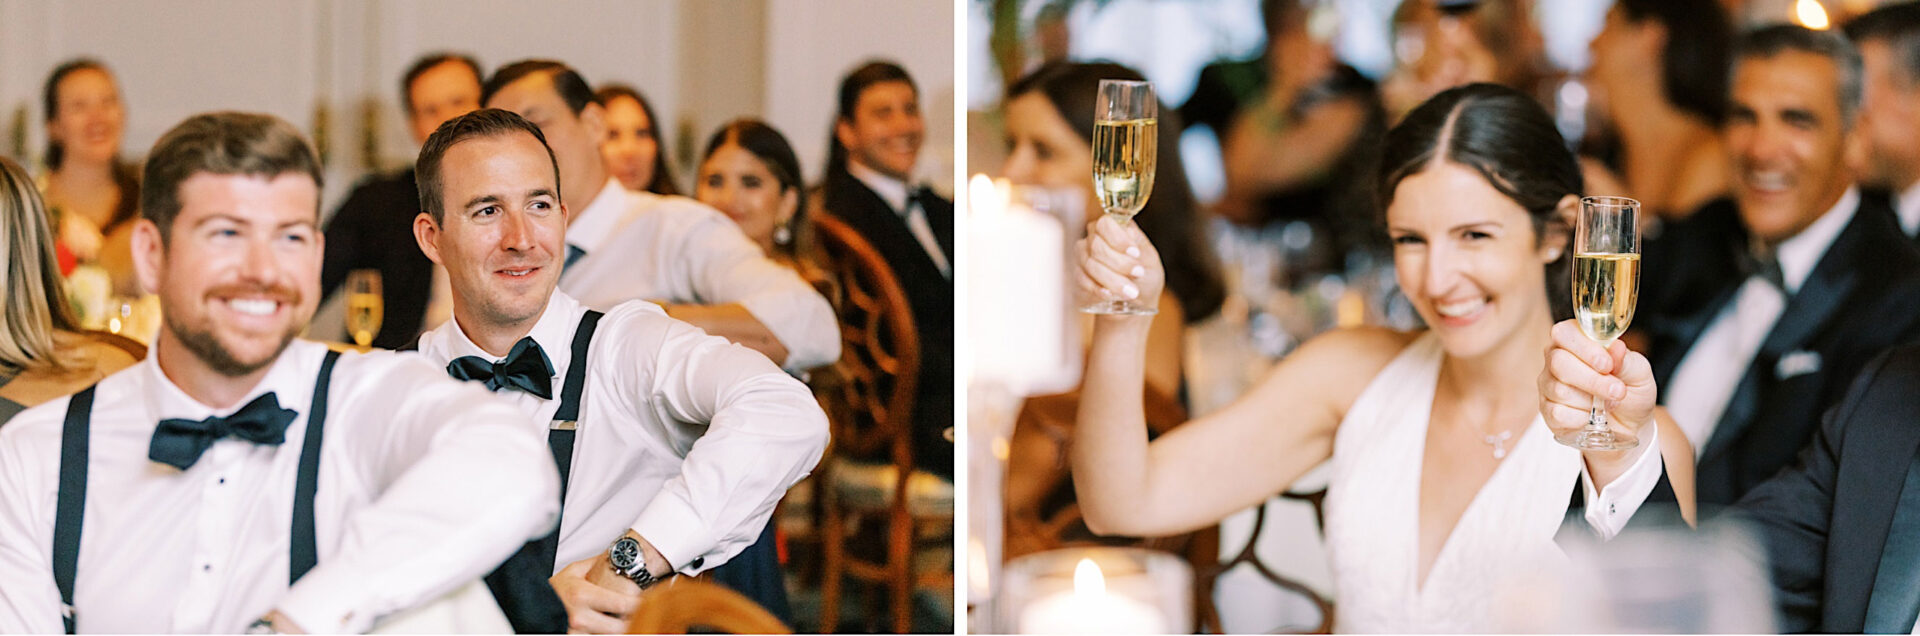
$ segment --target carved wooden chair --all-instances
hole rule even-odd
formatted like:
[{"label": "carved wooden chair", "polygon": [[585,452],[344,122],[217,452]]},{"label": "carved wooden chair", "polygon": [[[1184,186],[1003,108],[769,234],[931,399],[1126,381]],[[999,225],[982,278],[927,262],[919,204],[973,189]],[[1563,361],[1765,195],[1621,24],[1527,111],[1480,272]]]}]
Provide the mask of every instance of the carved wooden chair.
[{"label": "carved wooden chair", "polygon": [[713,583],[686,577],[675,577],[642,593],[638,607],[629,618],[627,634],[687,634],[692,628],[703,628],[731,634],[791,634],[791,630],[768,611],[740,593]]},{"label": "carved wooden chair", "polygon": [[[920,355],[916,329],[905,294],[887,262],[859,233],[829,214],[813,218],[820,255],[838,283],[839,293],[835,303],[842,335],[842,355],[835,367],[836,383],[821,399],[833,428],[833,444],[819,471],[823,565],[821,631],[835,631],[839,624],[842,576],[850,576],[885,589],[894,632],[909,632],[912,625],[912,591],[919,586],[953,585],[952,570],[916,572],[914,549],[930,540],[949,546],[953,522],[953,485],[914,466],[911,416],[919,374]],[[870,620],[881,614],[880,595],[875,593]],[[860,552],[849,548],[881,548]]]}]

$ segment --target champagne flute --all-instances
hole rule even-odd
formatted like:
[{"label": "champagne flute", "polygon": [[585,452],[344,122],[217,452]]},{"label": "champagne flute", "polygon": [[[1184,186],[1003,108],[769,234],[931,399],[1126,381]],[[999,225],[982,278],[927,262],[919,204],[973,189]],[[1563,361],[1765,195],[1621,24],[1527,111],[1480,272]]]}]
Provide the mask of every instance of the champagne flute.
[{"label": "champagne flute", "polygon": [[[1094,188],[1105,214],[1124,226],[1142,209],[1152,190],[1157,154],[1157,101],[1150,82],[1102,79],[1098,88],[1092,146]],[[1124,299],[1095,302],[1082,308],[1085,313],[1147,315],[1158,313],[1156,307],[1139,305]]]},{"label": "champagne flute", "polygon": [[[1573,296],[1576,320],[1583,332],[1591,339],[1607,347],[1627,329],[1633,316],[1637,299],[1640,259],[1637,224],[1640,204],[1637,200],[1621,197],[1588,197],[1583,199],[1574,234]],[[1636,447],[1638,440],[1618,438],[1608,427],[1602,397],[1595,396],[1587,426],[1569,438],[1560,438],[1561,443],[1587,450],[1620,450]]]},{"label": "champagne flute", "polygon": [[363,350],[370,348],[373,339],[380,329],[383,315],[382,281],[380,271],[373,269],[358,269],[349,273],[347,280],[347,305],[346,324],[355,344]]}]

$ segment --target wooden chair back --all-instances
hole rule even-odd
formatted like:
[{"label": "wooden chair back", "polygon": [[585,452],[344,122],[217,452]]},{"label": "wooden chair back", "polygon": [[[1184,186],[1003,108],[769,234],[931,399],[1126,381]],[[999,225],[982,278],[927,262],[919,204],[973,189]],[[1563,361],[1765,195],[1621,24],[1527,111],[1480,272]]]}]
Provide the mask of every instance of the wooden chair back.
[{"label": "wooden chair back", "polygon": [[791,634],[791,630],[768,611],[740,593],[717,584],[686,577],[676,577],[643,592],[637,608],[629,619],[627,634],[685,634],[695,627],[712,629],[731,634]]}]

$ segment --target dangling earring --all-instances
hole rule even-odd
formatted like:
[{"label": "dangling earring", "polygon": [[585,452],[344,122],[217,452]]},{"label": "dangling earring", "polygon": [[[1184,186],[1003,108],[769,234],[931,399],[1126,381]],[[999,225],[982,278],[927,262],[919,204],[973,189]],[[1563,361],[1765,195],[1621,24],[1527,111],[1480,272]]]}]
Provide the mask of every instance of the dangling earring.
[{"label": "dangling earring", "polygon": [[773,233],[773,240],[775,244],[784,246],[791,244],[793,238],[791,227],[791,221],[779,224],[775,227]]}]

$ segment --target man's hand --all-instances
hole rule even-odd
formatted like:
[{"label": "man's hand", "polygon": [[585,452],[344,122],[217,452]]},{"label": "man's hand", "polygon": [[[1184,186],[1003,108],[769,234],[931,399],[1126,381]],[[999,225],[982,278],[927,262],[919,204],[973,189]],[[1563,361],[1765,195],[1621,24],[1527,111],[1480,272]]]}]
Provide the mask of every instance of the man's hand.
[{"label": "man's hand", "polygon": [[[1544,420],[1557,439],[1565,439],[1577,434],[1590,421],[1589,409],[1599,398],[1616,437],[1637,440],[1655,424],[1656,387],[1650,364],[1645,357],[1616,341],[1606,348],[1586,337],[1571,319],[1552,326],[1553,345],[1546,351],[1546,365],[1539,379],[1540,410]],[[1582,451],[1596,488],[1601,488],[1626,471],[1646,448],[1639,446],[1623,451]]]},{"label": "man's hand", "polygon": [[572,563],[550,578],[550,583],[568,611],[570,633],[618,634],[625,632],[627,617],[636,608],[640,590],[638,586],[613,570],[606,555],[603,551],[597,556]]}]

